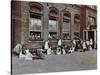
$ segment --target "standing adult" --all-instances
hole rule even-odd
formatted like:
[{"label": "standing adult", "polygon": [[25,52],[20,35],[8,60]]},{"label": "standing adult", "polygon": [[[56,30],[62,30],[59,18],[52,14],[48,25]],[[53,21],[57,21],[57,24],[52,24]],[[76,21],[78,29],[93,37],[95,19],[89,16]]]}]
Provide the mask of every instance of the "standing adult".
[{"label": "standing adult", "polygon": [[49,41],[47,41],[49,40],[45,41],[45,47],[44,45],[45,49],[44,53],[47,54],[47,50],[49,49]]}]

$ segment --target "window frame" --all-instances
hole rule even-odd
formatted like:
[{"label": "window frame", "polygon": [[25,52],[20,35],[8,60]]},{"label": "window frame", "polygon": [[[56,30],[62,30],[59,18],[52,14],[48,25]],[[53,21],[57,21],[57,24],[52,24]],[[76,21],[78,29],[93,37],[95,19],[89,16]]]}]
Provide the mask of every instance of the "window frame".
[{"label": "window frame", "polygon": [[[79,14],[75,14],[74,17],[74,25],[78,24],[79,26],[78,32],[76,28],[74,32],[73,35],[74,33],[74,38],[75,38],[79,37],[80,39],[80,25],[81,25],[80,20],[80,15]],[[78,33],[79,35],[79,36],[76,37],[75,33]]]},{"label": "window frame", "polygon": [[[29,41],[43,41],[43,6],[39,3],[35,2],[34,4],[34,2],[29,4],[30,5],[29,16]],[[40,17],[41,23],[41,30],[39,31],[40,33],[40,38],[38,39],[34,39],[30,40],[30,35],[31,37],[30,32],[31,34],[30,25],[30,20],[32,14],[34,18],[35,15],[35,17],[38,16]],[[35,9],[38,8],[40,8],[36,10],[40,10],[40,12],[35,12],[35,10],[32,10],[34,7]],[[34,33],[36,30],[33,30]],[[35,7],[36,7],[37,8],[35,8]],[[37,33],[38,33],[38,32],[37,31]]]},{"label": "window frame", "polygon": [[[66,11],[62,13],[62,40],[64,41],[71,40],[71,13],[68,11]],[[63,24],[65,20],[69,20],[70,21],[66,23],[69,23],[69,27],[68,25],[69,29],[68,27],[69,30],[65,32],[63,30]],[[63,39],[63,34],[66,33],[67,34],[68,32],[69,36],[69,39]],[[68,17],[66,18],[68,19],[64,19],[64,16]],[[65,15],[66,14],[68,15]]]},{"label": "window frame", "polygon": [[[56,28],[57,28],[56,32],[53,33],[56,33],[57,38],[53,39],[50,39],[51,40],[57,40],[58,38],[58,20],[59,16],[58,18],[59,13],[58,9],[54,7],[50,7],[49,12],[49,13],[48,26],[48,34],[49,32],[48,36],[51,34],[49,33],[53,31],[49,31],[49,20],[54,20],[52,19],[56,20]],[[54,14],[55,15],[52,14],[53,12]],[[49,40],[49,36],[48,38]],[[58,11],[58,12],[57,13],[57,11]]]}]

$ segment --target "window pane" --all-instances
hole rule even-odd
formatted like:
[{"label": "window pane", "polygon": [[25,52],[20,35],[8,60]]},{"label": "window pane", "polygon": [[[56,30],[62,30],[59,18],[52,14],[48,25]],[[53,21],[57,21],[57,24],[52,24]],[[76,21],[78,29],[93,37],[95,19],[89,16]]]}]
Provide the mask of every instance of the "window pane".
[{"label": "window pane", "polygon": [[30,25],[29,30],[32,31],[41,31],[41,25],[42,27],[41,19],[31,18],[30,19]]},{"label": "window pane", "polygon": [[75,40],[79,40],[80,39],[79,36],[79,32],[74,32],[74,38]]},{"label": "window pane", "polygon": [[49,32],[48,38],[53,39],[57,39],[57,21],[55,20],[49,20],[49,24],[48,28]]},{"label": "window pane", "polygon": [[66,33],[63,33],[63,40],[71,39],[70,38],[70,36],[68,32],[64,32]]},{"label": "window pane", "polygon": [[74,23],[74,30],[78,32],[80,31],[80,23]]},{"label": "window pane", "polygon": [[30,41],[37,40],[41,39],[41,31],[42,23],[41,19],[35,17],[35,19],[33,16],[31,19],[30,17],[29,24],[30,37],[29,39]]},{"label": "window pane", "polygon": [[88,19],[89,25],[96,25],[95,22],[95,18],[94,17],[90,17],[89,15]]},{"label": "window pane", "polygon": [[63,36],[62,34],[63,40],[67,40],[70,39],[70,21],[68,20],[64,20],[63,23],[62,28],[62,32]]},{"label": "window pane", "polygon": [[56,32],[57,32],[57,21],[55,20],[49,20],[49,31]]},{"label": "window pane", "polygon": [[69,29],[70,23],[64,22],[63,21],[62,31],[65,32],[69,32],[69,31],[70,27]]}]

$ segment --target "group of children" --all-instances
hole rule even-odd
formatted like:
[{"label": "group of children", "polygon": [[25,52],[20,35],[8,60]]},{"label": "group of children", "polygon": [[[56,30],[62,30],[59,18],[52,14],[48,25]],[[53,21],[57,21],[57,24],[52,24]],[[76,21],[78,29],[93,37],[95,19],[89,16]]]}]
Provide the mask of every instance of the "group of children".
[{"label": "group of children", "polygon": [[26,47],[24,51],[21,44],[17,44],[14,49],[14,53],[16,53],[18,57],[18,58],[22,60],[22,59],[25,60],[32,60],[33,56],[29,50],[29,49],[27,48]]},{"label": "group of children", "polygon": [[94,46],[94,44],[92,38],[89,39],[91,40],[86,40],[85,42],[85,40],[81,42],[83,50],[82,48],[82,51],[92,50]]},{"label": "group of children", "polygon": [[[69,48],[65,48],[65,47],[62,43],[61,39],[58,40],[58,44],[56,50],[54,54],[56,54],[60,55],[60,54],[73,53],[75,51],[81,50],[79,51],[82,52],[89,50],[92,50],[93,48],[93,41],[91,37],[90,40],[84,41],[86,40],[75,41],[77,40],[72,40],[71,42],[71,46]],[[44,50],[45,50],[47,55],[51,55],[49,54],[53,53],[54,50],[51,50],[51,47],[49,45],[49,41],[46,41],[44,46]]]},{"label": "group of children", "polygon": [[[78,50],[80,47],[80,52],[83,52],[87,50],[92,50],[93,44],[93,40],[92,39],[85,41],[81,40],[80,42],[75,41],[77,40],[72,40],[71,42],[71,46],[70,47],[66,49],[64,45],[62,45],[62,42],[60,38],[58,41],[58,42],[57,46],[55,50],[52,50],[52,49],[49,44],[51,42],[47,41],[49,40],[45,41],[44,46],[45,47],[37,50],[41,50],[42,53],[48,55],[54,54],[59,55],[69,53],[73,53],[73,52]],[[24,51],[21,44],[17,44],[17,45],[14,49],[15,52],[18,53],[19,59],[29,60],[33,60],[32,59],[34,56],[29,50],[27,47]]]}]

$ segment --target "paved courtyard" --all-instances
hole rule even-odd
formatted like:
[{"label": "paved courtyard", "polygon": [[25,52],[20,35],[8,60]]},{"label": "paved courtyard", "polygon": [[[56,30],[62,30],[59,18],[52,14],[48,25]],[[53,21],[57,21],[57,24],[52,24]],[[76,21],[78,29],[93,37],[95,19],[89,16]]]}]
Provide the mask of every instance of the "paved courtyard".
[{"label": "paved courtyard", "polygon": [[21,60],[19,60],[16,56],[12,56],[12,73],[15,74],[26,74],[35,73],[54,72],[69,71],[84,70],[92,70],[97,68],[97,50],[91,50],[93,51],[79,52],[75,52],[71,54],[61,55],[46,55],[44,59],[37,59],[29,61]]}]

